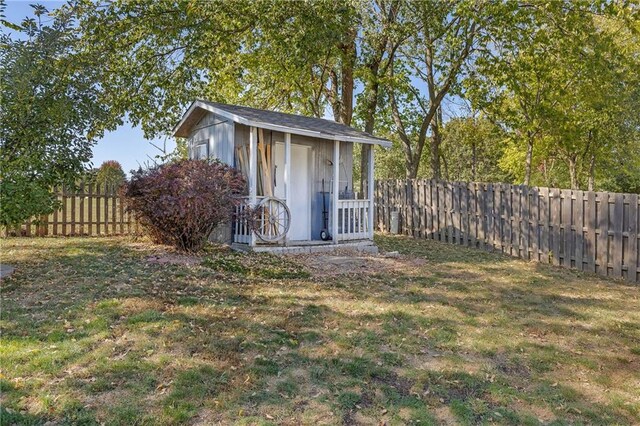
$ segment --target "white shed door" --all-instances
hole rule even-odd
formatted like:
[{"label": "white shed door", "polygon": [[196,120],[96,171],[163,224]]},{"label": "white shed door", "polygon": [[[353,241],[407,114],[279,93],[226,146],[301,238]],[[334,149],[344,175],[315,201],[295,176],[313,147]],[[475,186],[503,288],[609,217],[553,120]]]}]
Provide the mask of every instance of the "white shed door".
[{"label": "white shed door", "polygon": [[[288,240],[310,240],[311,229],[310,218],[310,179],[309,174],[310,152],[310,148],[302,145],[291,144],[291,163],[290,196],[287,204],[291,212],[291,224],[288,236]],[[284,199],[285,195],[284,180],[284,171],[285,167],[284,162],[285,157],[284,152],[284,143],[276,143],[275,148],[276,181],[275,190],[275,196]]]}]

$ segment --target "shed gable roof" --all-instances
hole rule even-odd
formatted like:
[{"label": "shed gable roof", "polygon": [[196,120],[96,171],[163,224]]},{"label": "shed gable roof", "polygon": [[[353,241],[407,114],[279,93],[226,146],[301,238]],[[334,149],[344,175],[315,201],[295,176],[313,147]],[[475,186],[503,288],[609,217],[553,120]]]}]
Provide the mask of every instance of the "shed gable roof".
[{"label": "shed gable roof", "polygon": [[284,113],[241,106],[231,105],[200,100],[196,99],[173,130],[174,137],[188,137],[190,130],[202,117],[208,111],[242,124],[273,130],[332,140],[356,143],[377,144],[387,147],[391,147],[391,141],[377,137],[331,120]]}]

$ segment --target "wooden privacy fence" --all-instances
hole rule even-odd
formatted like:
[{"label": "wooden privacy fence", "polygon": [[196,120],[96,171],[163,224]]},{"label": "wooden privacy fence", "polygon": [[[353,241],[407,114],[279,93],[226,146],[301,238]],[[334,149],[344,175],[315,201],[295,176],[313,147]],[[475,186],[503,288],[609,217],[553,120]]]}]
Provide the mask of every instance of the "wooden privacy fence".
[{"label": "wooden privacy fence", "polygon": [[639,238],[640,222],[639,194],[628,194],[520,186],[504,184],[447,182],[428,180],[386,180],[376,182],[376,222],[380,230],[390,232],[391,213],[396,210],[399,215],[399,233],[416,237],[434,239],[460,245],[500,251],[518,257],[623,279],[633,282],[640,282]]},{"label": "wooden privacy fence", "polygon": [[31,219],[16,229],[9,229],[4,232],[9,235],[36,236],[86,236],[134,234],[138,232],[138,225],[131,214],[126,211],[123,199],[114,185],[87,183],[80,183],[76,189],[64,188],[55,188],[54,192],[60,202],[60,209],[49,215]]}]

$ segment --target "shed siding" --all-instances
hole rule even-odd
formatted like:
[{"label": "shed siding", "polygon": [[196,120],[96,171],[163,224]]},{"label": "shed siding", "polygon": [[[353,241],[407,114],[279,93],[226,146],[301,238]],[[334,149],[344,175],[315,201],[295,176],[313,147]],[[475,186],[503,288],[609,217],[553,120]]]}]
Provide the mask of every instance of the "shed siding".
[{"label": "shed siding", "polygon": [[194,159],[194,147],[199,141],[208,140],[208,146],[209,158],[215,158],[226,164],[233,166],[234,162],[234,123],[230,120],[208,113],[200,120],[191,133],[188,139],[189,157]]}]

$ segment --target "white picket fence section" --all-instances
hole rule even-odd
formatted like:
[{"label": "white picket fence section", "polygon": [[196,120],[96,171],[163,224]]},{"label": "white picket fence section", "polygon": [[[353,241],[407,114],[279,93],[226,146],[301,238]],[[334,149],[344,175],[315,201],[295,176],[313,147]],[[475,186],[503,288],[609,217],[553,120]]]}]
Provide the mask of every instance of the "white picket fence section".
[{"label": "white picket fence section", "polygon": [[370,201],[367,199],[361,199],[357,200],[338,200],[338,241],[363,239],[370,238],[371,234],[369,227],[369,214],[371,214],[370,207]]}]

